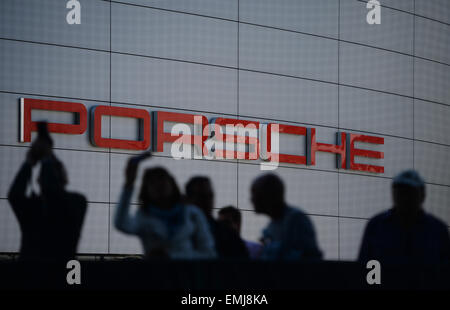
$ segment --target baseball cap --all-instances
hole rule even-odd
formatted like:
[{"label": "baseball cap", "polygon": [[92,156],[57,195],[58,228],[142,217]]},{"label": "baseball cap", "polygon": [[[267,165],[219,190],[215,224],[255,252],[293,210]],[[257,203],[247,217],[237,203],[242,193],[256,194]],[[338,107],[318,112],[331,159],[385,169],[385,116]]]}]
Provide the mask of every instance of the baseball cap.
[{"label": "baseball cap", "polygon": [[419,174],[417,171],[410,169],[412,170],[407,170],[400,173],[396,176],[394,177],[393,181],[393,185],[404,185],[418,188],[420,187],[424,187],[425,183],[423,179]]}]

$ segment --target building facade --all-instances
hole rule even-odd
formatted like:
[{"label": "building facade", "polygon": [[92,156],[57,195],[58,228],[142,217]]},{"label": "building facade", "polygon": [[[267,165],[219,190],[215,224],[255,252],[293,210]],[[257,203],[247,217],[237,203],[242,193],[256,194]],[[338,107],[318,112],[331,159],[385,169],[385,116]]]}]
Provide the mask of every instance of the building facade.
[{"label": "building facade", "polygon": [[[314,166],[283,163],[274,171],[285,180],[288,202],[309,214],[315,226],[319,243],[327,260],[354,260],[357,256],[363,230],[369,218],[391,206],[390,188],[392,176],[405,169],[416,168],[427,181],[426,210],[450,224],[450,2],[446,0],[381,0],[381,24],[368,25],[366,1],[350,0],[80,0],[80,24],[69,24],[66,18],[69,11],[64,0],[1,0],[0,5],[0,169],[0,253],[18,252],[20,241],[20,230],[6,198],[9,186],[31,143],[21,143],[19,138],[20,98],[27,98],[82,103],[87,109],[101,105],[205,115],[209,119],[221,117],[316,128],[317,141],[334,144],[337,131],[384,137],[384,145],[364,145],[385,154],[383,159],[358,159],[359,161],[384,166],[383,174],[336,168],[335,154],[318,152]],[[86,194],[89,204],[79,248],[81,254],[137,254],[143,252],[137,238],[124,235],[115,229],[112,220],[123,182],[124,166],[128,157],[136,151],[96,147],[90,142],[89,129],[81,135],[54,134],[56,153],[66,164],[69,175],[69,189]],[[176,160],[170,157],[169,146],[144,163],[143,167],[158,165],[166,166],[176,178],[181,188],[192,175],[206,175],[212,179],[216,194],[215,208],[233,204],[243,211],[243,238],[257,240],[268,219],[253,212],[249,197],[249,187],[253,179],[262,173],[258,160]],[[104,117],[101,130],[104,138],[136,139],[136,120],[120,117]],[[280,134],[280,151],[287,154],[305,153],[304,140],[296,135]],[[51,122],[72,123],[72,114],[37,110],[32,113],[32,120],[46,119]]]}]

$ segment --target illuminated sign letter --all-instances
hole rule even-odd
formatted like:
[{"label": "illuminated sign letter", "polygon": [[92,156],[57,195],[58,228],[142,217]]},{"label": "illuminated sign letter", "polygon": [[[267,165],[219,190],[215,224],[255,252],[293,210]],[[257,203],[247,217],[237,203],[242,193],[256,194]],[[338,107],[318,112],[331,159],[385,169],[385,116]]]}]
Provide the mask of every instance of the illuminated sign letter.
[{"label": "illuminated sign letter", "polygon": [[306,156],[293,155],[287,154],[278,154],[272,153],[272,134],[276,132],[286,134],[297,135],[306,137],[307,131],[305,127],[289,125],[281,124],[276,124],[270,123],[272,124],[268,124],[267,131],[267,156],[271,158],[279,158],[279,162],[289,163],[296,164],[302,164],[302,165],[306,164]]},{"label": "illuminated sign letter", "polygon": [[32,117],[31,114],[32,110],[43,110],[76,113],[75,120],[75,124],[48,123],[48,131],[53,133],[76,134],[82,134],[86,131],[87,125],[87,111],[84,105],[80,103],[56,101],[45,100],[25,98],[20,98],[20,136],[19,138],[20,142],[31,142],[31,131],[37,131],[37,123],[32,121]]},{"label": "illuminated sign letter", "polygon": [[354,163],[354,157],[357,156],[368,157],[372,158],[381,159],[385,157],[383,152],[369,150],[359,149],[354,146],[354,142],[359,142],[377,144],[384,144],[384,138],[372,136],[365,135],[353,134],[347,134],[347,138],[348,152],[346,162],[347,160],[347,169],[363,171],[378,173],[384,173],[384,166],[379,166],[366,164]]},{"label": "illuminated sign letter", "polygon": [[346,133],[340,132],[336,133],[336,144],[317,143],[316,138],[315,128],[307,128],[307,165],[315,165],[315,156],[317,151],[335,153],[337,156],[336,164],[337,168],[346,168]]},{"label": "illuminated sign letter", "polygon": [[[224,148],[215,150],[216,158],[256,160],[259,155],[259,143],[258,132],[260,123],[256,121],[252,121],[226,118],[215,118],[212,122],[214,125],[214,136],[218,141],[225,142]],[[222,132],[221,127],[225,125],[225,133]],[[237,144],[237,151],[234,150],[234,144]],[[251,152],[250,148],[254,148]]]},{"label": "illuminated sign letter", "polygon": [[[157,152],[164,152],[164,143],[183,143],[196,146],[201,155],[204,152],[203,147],[204,142],[208,137],[203,135],[203,129],[209,123],[205,116],[190,114],[171,112],[155,111],[157,112],[153,112],[153,132],[155,133],[153,139],[153,150]],[[194,124],[193,135],[187,134],[173,134],[164,130],[164,124],[169,122],[189,124]],[[197,138],[201,136],[201,140]]]},{"label": "illuminated sign letter", "polygon": [[[95,146],[107,148],[113,148],[135,150],[146,150],[150,145],[150,115],[148,111],[141,109],[119,107],[107,106],[96,106],[91,111],[91,122],[93,122],[93,127],[91,131],[91,141]],[[112,116],[134,118],[139,120],[139,128],[138,132],[139,140],[130,140],[122,139],[104,138],[101,136],[102,122],[102,116]]]}]

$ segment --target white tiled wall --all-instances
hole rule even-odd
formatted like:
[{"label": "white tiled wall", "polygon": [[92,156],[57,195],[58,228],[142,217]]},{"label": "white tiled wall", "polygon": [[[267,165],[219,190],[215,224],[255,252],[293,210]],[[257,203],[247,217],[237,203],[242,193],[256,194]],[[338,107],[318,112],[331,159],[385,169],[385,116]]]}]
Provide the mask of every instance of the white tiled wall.
[{"label": "white tiled wall", "polygon": [[274,29],[242,24],[239,31],[239,64],[241,68],[253,70],[287,75],[327,81],[333,82],[337,82],[338,72],[338,45],[336,40],[322,38]]},{"label": "white tiled wall", "polygon": [[340,52],[340,82],[343,84],[392,93],[408,96],[412,96],[413,90],[413,58],[411,57],[389,51],[376,49],[351,43],[341,43]]},{"label": "white tiled wall", "polygon": [[356,130],[365,131],[408,138],[413,138],[413,114],[414,110],[413,103],[413,99],[400,96],[344,86],[340,88],[340,95],[339,119],[341,127]]},{"label": "white tiled wall", "polygon": [[448,64],[450,63],[450,46],[449,27],[448,25],[424,18],[416,17],[415,44],[415,54],[418,56]]},{"label": "white tiled wall", "polygon": [[[366,18],[362,18],[367,12],[366,3],[353,0],[340,0],[340,39],[378,47],[405,53],[413,54],[413,27],[414,19],[413,15],[388,8],[382,9],[382,19],[381,24],[374,27],[366,22]],[[381,5],[386,4],[385,1],[380,1]],[[396,2],[399,0],[393,0]]]},{"label": "white tiled wall", "polygon": [[449,65],[433,62],[429,60],[415,58],[415,63],[414,96],[419,99],[423,99],[445,104],[450,105],[450,89],[448,86],[448,81],[450,77]]},{"label": "white tiled wall", "polygon": [[444,0],[416,0],[415,6],[415,10],[416,14],[430,18],[441,22],[450,23],[450,8],[448,4],[448,1]]},{"label": "white tiled wall", "polygon": [[237,65],[237,42],[235,38],[237,34],[237,23],[210,18],[151,9],[145,9],[141,7],[112,3],[112,50],[127,53],[160,57],[236,67]]},{"label": "white tiled wall", "polygon": [[[43,0],[39,1],[17,0],[2,0],[0,3],[0,37],[21,40],[80,47],[105,50],[109,50],[109,3],[105,1],[83,1],[83,18],[82,23],[75,28],[67,24],[65,17],[67,11],[64,4],[59,0]],[[28,52],[23,51],[17,54],[29,55]],[[87,64],[86,59],[80,62]],[[25,44],[20,47],[25,49]],[[2,49],[4,45],[2,42]]]},{"label": "white tiled wall", "polygon": [[276,1],[268,0],[239,0],[239,13],[240,21],[254,24],[270,26],[278,28],[336,38],[338,35],[338,10],[339,2],[326,0],[305,0],[301,1],[293,0],[280,0]]},{"label": "white tiled wall", "polygon": [[6,40],[2,40],[1,45],[2,56],[0,60],[0,65],[2,69],[0,73],[1,89],[7,91],[45,95],[98,100],[109,100],[109,55],[105,52],[55,46]]},{"label": "white tiled wall", "polygon": [[118,54],[112,54],[111,98],[113,102],[130,103],[173,108],[187,108],[195,110],[235,114],[237,109],[237,73],[234,69],[206,66],[208,65],[187,63],[143,57]]}]

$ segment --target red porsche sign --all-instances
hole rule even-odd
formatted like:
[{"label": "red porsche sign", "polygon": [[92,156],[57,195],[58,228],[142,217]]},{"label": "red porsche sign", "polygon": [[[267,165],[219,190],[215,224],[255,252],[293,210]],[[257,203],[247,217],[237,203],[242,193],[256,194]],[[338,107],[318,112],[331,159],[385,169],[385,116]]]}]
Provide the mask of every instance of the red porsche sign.
[{"label": "red porsche sign", "polygon": [[[357,148],[354,143],[359,142],[380,145],[384,145],[384,138],[373,136],[342,132],[336,133],[336,144],[321,143],[316,140],[316,129],[307,127],[273,123],[264,124],[257,121],[245,120],[230,118],[216,118],[209,121],[205,116],[192,114],[161,111],[150,112],[145,109],[118,107],[100,105],[91,108],[88,123],[88,112],[85,106],[80,103],[20,98],[20,142],[31,142],[31,132],[37,130],[36,122],[32,121],[31,115],[33,110],[44,110],[76,113],[76,124],[48,123],[48,130],[54,133],[79,135],[85,133],[89,126],[91,143],[97,147],[136,150],[146,150],[150,148],[155,152],[164,152],[164,143],[175,143],[194,147],[198,154],[208,159],[215,158],[257,160],[258,158],[278,163],[288,163],[314,166],[316,162],[316,152],[327,152],[336,154],[337,168],[379,173],[384,173],[384,166],[365,164],[355,162],[355,157],[364,157],[376,159],[384,158],[384,152]],[[135,140],[127,140],[101,137],[102,116],[128,117],[138,120],[140,136]],[[306,148],[304,155],[283,154],[278,151],[278,144],[279,134],[286,134],[304,136]],[[164,126],[169,123],[176,123],[171,132],[164,131]],[[237,150],[230,146],[238,145]],[[194,131],[189,130],[193,125]]]}]

